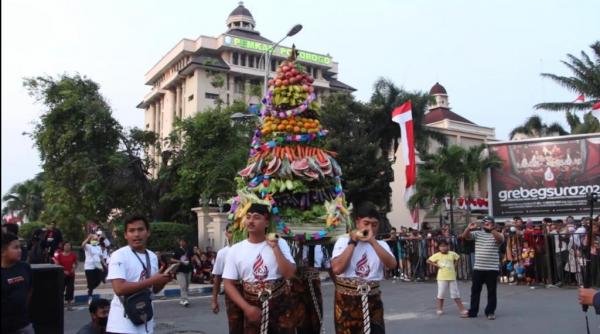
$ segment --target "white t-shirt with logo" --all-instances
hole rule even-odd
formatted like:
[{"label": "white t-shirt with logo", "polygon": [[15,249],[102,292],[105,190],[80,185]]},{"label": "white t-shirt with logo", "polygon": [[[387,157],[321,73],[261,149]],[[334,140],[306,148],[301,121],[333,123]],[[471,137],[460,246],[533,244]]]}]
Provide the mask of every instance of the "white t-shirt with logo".
[{"label": "white t-shirt with logo", "polygon": [[100,246],[96,245],[95,246],[88,243],[89,244],[85,244],[85,255],[84,270],[102,269],[101,261],[102,251]]},{"label": "white t-shirt with logo", "polygon": [[[380,260],[372,246],[367,242],[363,242],[359,241],[355,247],[349,264],[345,271],[341,274],[336,276],[344,278],[358,278],[369,281],[379,281],[384,279],[384,263]],[[348,246],[349,237],[342,237],[337,240],[334,246],[332,254],[332,259],[334,259],[343,253],[343,252]],[[393,254],[385,241],[377,240],[378,244],[391,255],[393,256]]]},{"label": "white t-shirt with logo", "polygon": [[[225,279],[237,280],[241,279],[245,282],[255,283],[254,282],[277,279],[283,277],[278,269],[276,258],[272,248],[264,241],[260,243],[250,243],[247,239],[232,246],[228,251],[222,276]],[[281,237],[278,241],[279,248],[286,259],[291,263],[295,265],[289,246]]]},{"label": "white t-shirt with logo", "polygon": [[225,262],[230,246],[226,246],[217,252],[217,254],[213,268],[212,274],[221,276],[222,275],[224,270]]},{"label": "white t-shirt with logo", "polygon": [[[123,279],[127,282],[138,282],[145,279],[145,273],[144,268],[129,246],[125,246],[112,253],[107,278],[108,281],[115,279]],[[124,309],[121,301],[115,293],[111,303],[107,327],[107,332],[124,333],[134,333],[147,334],[145,325],[135,326],[129,319],[124,316]],[[156,255],[147,249],[149,256],[151,269],[149,277],[158,272],[158,260]],[[154,320],[156,313],[153,319],[147,323],[148,333],[152,333],[154,328]],[[146,256],[142,253],[137,254],[146,267]]]}]

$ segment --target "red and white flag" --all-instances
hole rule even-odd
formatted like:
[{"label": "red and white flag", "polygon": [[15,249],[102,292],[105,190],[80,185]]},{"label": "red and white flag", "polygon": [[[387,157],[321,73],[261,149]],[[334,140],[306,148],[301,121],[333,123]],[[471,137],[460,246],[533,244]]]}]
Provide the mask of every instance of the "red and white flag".
[{"label": "red and white flag", "polygon": [[596,102],[592,107],[592,108],[591,112],[593,116],[595,116],[600,122],[600,102]]},{"label": "red and white flag", "polygon": [[574,103],[584,103],[585,101],[585,96],[582,94],[578,96],[573,102]]},{"label": "red and white flag", "polygon": [[392,120],[400,125],[401,133],[401,144],[403,155],[403,159],[405,166],[406,182],[404,200],[405,198],[406,203],[415,192],[416,174],[416,168],[414,146],[413,124],[412,113],[412,102],[409,100],[392,111]]}]

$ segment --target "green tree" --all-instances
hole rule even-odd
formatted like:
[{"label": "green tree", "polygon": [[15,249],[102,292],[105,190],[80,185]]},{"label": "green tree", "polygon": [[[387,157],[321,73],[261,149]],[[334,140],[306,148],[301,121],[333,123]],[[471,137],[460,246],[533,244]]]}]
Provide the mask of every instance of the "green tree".
[{"label": "green tree", "polygon": [[[329,130],[327,149],[337,152],[337,160],[343,168],[343,181],[344,191],[348,201],[354,203],[365,201],[370,201],[377,205],[383,214],[391,211],[391,190],[390,183],[393,179],[393,172],[390,161],[386,155],[382,153],[381,144],[383,140],[380,132],[374,130],[377,126],[378,120],[372,117],[374,112],[371,106],[357,101],[349,94],[333,94],[325,98],[319,114],[323,127]],[[386,219],[383,225],[389,225]],[[389,226],[382,228],[387,231]]]},{"label": "green tree", "polygon": [[[172,136],[181,138],[180,143],[180,149],[171,151],[169,165],[160,169],[158,182],[171,187],[169,191],[160,192],[159,199],[160,204],[172,203],[174,211],[171,217],[162,217],[165,221],[173,217],[188,221],[193,219],[191,208],[198,206],[199,199],[203,199],[204,204],[210,201],[214,203],[221,199],[225,199],[235,194],[236,186],[234,179],[237,173],[245,164],[248,153],[248,145],[250,141],[251,124],[233,122],[230,117],[234,112],[244,112],[248,109],[245,103],[234,103],[231,107],[210,109],[178,122]],[[161,181],[170,180],[166,185]]]},{"label": "green tree", "polygon": [[590,110],[593,104],[600,101],[600,41],[596,41],[590,47],[592,50],[592,58],[585,52],[581,50],[581,57],[579,58],[571,54],[567,54],[567,60],[561,62],[572,72],[572,76],[564,76],[548,73],[542,73],[541,77],[548,78],[577,95],[582,94],[586,97],[585,103],[565,102],[553,102],[539,103],[533,107],[539,109],[553,111],[567,111]]},{"label": "green tree", "polygon": [[561,125],[555,122],[549,125],[543,122],[540,116],[534,115],[527,119],[523,125],[518,126],[511,131],[509,136],[511,140],[515,138],[516,135],[520,134],[525,136],[529,138],[536,138],[552,136],[559,135],[567,135],[568,133]]},{"label": "green tree", "polygon": [[111,109],[99,92],[99,86],[91,80],[79,75],[70,76],[65,74],[55,79],[49,76],[24,79],[24,85],[35,99],[47,107],[31,135],[40,154],[44,176],[44,188],[43,197],[46,208],[41,218],[47,222],[56,222],[65,232],[67,238],[76,239],[81,235],[83,223],[88,220],[103,221],[114,206],[115,199],[110,190],[109,179],[114,172],[113,157],[118,148],[121,128],[117,121],[112,116]]},{"label": "green tree", "polygon": [[5,215],[9,213],[16,213],[17,216],[28,221],[33,221],[38,220],[41,213],[44,208],[44,203],[42,198],[43,188],[43,173],[39,173],[35,178],[13,185],[7,193],[1,198],[5,205],[2,210],[2,215]]},{"label": "green tree", "polygon": [[432,98],[429,94],[419,91],[409,92],[397,87],[391,80],[381,78],[374,85],[374,91],[371,97],[370,103],[373,109],[373,131],[381,137],[380,145],[382,152],[387,157],[392,149],[395,154],[398,147],[398,140],[401,136],[399,125],[391,120],[391,114],[394,109],[410,99],[412,102],[412,112],[415,147],[418,152],[422,154],[427,152],[430,140],[434,140],[443,145],[447,145],[447,139],[445,135],[429,128],[424,123],[424,119],[428,104],[432,102]]},{"label": "green tree", "polygon": [[574,112],[570,112],[566,111],[567,122],[570,127],[570,134],[582,134],[589,133],[600,132],[600,123],[597,118],[590,113],[583,114],[583,119],[580,119]]},{"label": "green tree", "polygon": [[[485,144],[470,147],[464,151],[463,172],[463,178],[465,189],[467,199],[471,199],[474,186],[481,181],[482,176],[485,176],[486,171],[491,168],[499,168],[502,164],[502,160],[494,154],[490,154]],[[467,214],[466,221],[470,223],[470,217],[471,209],[470,204],[467,204]]]}]

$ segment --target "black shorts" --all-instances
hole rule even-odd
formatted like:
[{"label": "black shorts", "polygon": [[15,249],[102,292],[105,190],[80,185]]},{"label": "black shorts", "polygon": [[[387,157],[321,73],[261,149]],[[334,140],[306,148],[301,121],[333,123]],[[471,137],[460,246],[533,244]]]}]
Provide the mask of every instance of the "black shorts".
[{"label": "black shorts", "polygon": [[99,286],[99,285],[104,277],[104,271],[100,269],[95,269],[91,270],[85,270],[85,274],[87,283],[87,289],[92,290]]}]

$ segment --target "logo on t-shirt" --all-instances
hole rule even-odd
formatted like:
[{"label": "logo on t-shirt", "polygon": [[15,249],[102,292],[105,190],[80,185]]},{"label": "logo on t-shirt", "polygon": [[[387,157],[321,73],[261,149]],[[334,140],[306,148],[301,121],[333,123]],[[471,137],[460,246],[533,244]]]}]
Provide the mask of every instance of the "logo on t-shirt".
[{"label": "logo on t-shirt", "polygon": [[25,281],[24,277],[22,276],[15,276],[17,277],[8,278],[7,281],[8,284],[11,285],[19,283]]},{"label": "logo on t-shirt", "polygon": [[260,281],[266,279],[268,276],[268,268],[265,264],[262,258],[261,254],[259,254],[256,259],[253,265],[253,274],[255,278],[255,279]]},{"label": "logo on t-shirt", "polygon": [[366,252],[365,252],[357,263],[356,265],[355,274],[359,277],[364,278],[369,276],[370,272],[370,266],[369,268]]}]

